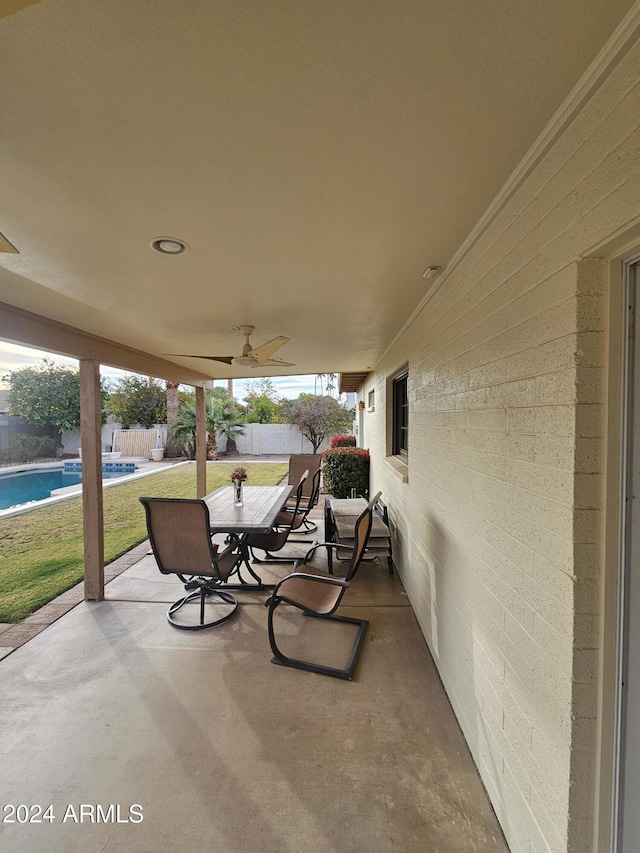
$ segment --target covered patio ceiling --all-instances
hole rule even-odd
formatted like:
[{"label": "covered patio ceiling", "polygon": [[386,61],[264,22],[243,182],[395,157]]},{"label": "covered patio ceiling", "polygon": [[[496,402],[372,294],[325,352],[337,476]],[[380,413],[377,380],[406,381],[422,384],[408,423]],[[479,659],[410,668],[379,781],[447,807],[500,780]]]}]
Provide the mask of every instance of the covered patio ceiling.
[{"label": "covered patio ceiling", "polygon": [[[166,353],[240,355],[244,339],[231,326],[254,324],[254,346],[281,334],[291,340],[276,354],[294,367],[259,369],[261,375],[370,371],[423,298],[433,279],[423,279],[425,267],[446,265],[632,4],[630,0],[494,0],[488,4],[464,0],[325,0],[321,2],[232,0],[138,3],[127,0],[49,0],[30,2],[7,2],[0,23],[2,205],[0,231],[19,253],[0,252],[0,300],[184,368],[195,376],[226,378],[256,375],[255,369],[213,361],[168,357]],[[181,238],[191,249],[178,257],[153,253],[148,242],[159,235]],[[132,368],[126,349],[112,349],[101,359]],[[24,340],[8,323],[0,327],[2,338]]]}]

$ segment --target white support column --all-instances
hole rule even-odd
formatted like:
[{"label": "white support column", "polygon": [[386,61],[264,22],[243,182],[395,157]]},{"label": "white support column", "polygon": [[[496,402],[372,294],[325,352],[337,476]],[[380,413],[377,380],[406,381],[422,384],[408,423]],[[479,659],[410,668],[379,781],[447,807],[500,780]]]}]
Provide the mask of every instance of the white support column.
[{"label": "white support column", "polygon": [[196,465],[197,487],[197,498],[202,498],[207,494],[206,477],[206,467],[207,445],[205,399],[205,391],[203,387],[196,387]]},{"label": "white support column", "polygon": [[104,596],[104,530],[103,507],[101,440],[101,397],[99,363],[94,360],[82,359],[80,364],[81,441],[82,453],[82,484],[84,551],[84,582],[85,600],[102,600]]}]

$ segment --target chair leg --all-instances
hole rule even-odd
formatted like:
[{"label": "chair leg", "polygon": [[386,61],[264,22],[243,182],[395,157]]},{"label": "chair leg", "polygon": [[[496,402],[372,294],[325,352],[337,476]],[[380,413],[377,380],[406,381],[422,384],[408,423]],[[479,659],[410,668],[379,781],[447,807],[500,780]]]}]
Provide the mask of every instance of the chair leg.
[{"label": "chair leg", "polygon": [[[198,589],[190,593],[170,606],[167,612],[167,619],[172,626],[184,630],[200,630],[220,625],[232,618],[238,610],[238,601],[231,593],[216,589],[206,584],[201,584]],[[225,603],[233,605],[232,609],[222,617],[216,620],[205,623],[204,621],[206,596],[215,595]],[[197,598],[200,599],[199,615],[200,619],[199,624],[187,624],[177,621],[173,617],[182,607]]]},{"label": "chair leg", "polygon": [[350,653],[347,665],[344,669],[336,668],[288,657],[278,648],[273,627],[273,616],[276,609],[283,600],[274,594],[267,602],[269,607],[268,624],[268,632],[270,645],[273,653],[272,663],[283,666],[296,668],[346,680],[352,679],[364,641],[369,624],[368,620],[360,620],[348,617],[333,615],[321,615],[312,613],[308,611],[302,611],[307,615],[324,620],[352,624],[360,627]]},{"label": "chair leg", "polygon": [[[318,528],[316,523],[310,522],[305,518],[302,523],[301,528],[299,528],[297,532],[301,535],[307,535],[316,532]],[[287,540],[293,542],[305,543],[305,540]],[[303,527],[305,529],[300,529]]]},{"label": "chair leg", "polygon": [[[265,556],[262,558],[257,557],[253,547],[250,548],[252,559],[255,563],[262,564],[274,563],[289,564],[293,564],[300,561],[302,559],[301,555],[293,556],[284,556],[279,553],[273,554],[263,548]],[[294,540],[288,539],[285,544],[294,543],[298,541],[305,545],[309,548],[318,543],[315,540],[311,542],[301,540]]]},{"label": "chair leg", "polygon": [[[216,586],[216,589],[231,590],[247,589],[256,590],[267,590],[273,588],[274,584],[265,584],[260,576],[253,571],[250,560],[254,557],[253,553],[250,548],[246,543],[242,543],[242,556],[235,567],[226,582]],[[244,579],[241,572],[241,566],[244,566],[255,583]],[[235,575],[237,578],[237,584],[230,581]]]},{"label": "chair leg", "polygon": [[[296,529],[296,533],[299,535],[305,536],[315,532],[319,529],[316,523],[310,522],[305,516],[300,526]],[[287,543],[307,544],[308,540],[302,539],[296,539],[288,538]]]}]

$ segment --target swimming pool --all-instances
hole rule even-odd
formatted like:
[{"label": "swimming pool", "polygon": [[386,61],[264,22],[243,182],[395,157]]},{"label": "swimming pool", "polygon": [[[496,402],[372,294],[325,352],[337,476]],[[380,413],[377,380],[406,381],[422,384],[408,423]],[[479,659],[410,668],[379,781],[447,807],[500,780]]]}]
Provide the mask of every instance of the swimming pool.
[{"label": "swimming pool", "polygon": [[[77,485],[82,482],[81,464],[72,467],[49,469],[39,469],[11,474],[0,475],[0,510],[6,509],[23,504],[48,498],[53,491],[69,486]],[[120,465],[114,470],[110,465],[104,464],[103,469],[103,479],[114,479],[133,473],[135,466],[131,465],[127,467]]]}]

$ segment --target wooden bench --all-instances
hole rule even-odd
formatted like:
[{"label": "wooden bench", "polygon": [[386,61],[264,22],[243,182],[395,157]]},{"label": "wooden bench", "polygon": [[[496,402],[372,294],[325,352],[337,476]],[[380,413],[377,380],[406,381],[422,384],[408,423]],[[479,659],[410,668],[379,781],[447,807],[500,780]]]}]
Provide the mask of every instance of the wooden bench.
[{"label": "wooden bench", "polygon": [[[359,516],[366,508],[367,502],[364,498],[344,499],[336,499],[326,495],[325,500],[325,540],[352,547],[354,543],[353,534],[356,521]],[[386,556],[390,575],[394,573],[392,554],[392,540],[389,525],[387,507],[379,500],[374,510],[373,522],[365,558],[371,560]],[[329,564],[331,567],[331,552],[329,552]]]}]

